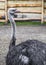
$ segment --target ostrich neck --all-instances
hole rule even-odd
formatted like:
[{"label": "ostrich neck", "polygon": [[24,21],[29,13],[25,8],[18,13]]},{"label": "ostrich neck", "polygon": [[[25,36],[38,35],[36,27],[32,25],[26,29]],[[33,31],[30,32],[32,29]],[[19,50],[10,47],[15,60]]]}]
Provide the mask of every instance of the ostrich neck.
[{"label": "ostrich neck", "polygon": [[13,18],[13,16],[9,15],[9,20],[11,24],[12,32],[12,38],[15,38],[16,40],[16,34],[15,36],[16,30],[16,26],[15,22]]}]

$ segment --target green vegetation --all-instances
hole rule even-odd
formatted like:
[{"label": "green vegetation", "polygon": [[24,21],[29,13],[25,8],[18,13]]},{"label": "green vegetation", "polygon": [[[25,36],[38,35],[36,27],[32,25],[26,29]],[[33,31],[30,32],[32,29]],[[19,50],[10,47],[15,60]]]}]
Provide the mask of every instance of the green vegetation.
[{"label": "green vegetation", "polygon": [[0,26],[4,25],[5,23],[4,22],[0,22]]},{"label": "green vegetation", "polygon": [[16,24],[17,25],[41,25],[41,23],[39,22],[27,21],[19,21],[21,22],[17,21]]},{"label": "green vegetation", "polygon": [[[16,25],[19,26],[24,26],[29,25],[27,26],[34,25],[41,25],[41,23],[42,22],[39,22],[35,21],[37,22],[33,21],[16,21]],[[2,22],[0,22],[0,26],[6,25],[6,23]],[[46,23],[45,21],[42,25],[46,25]],[[8,25],[10,25],[9,21],[7,24]]]}]

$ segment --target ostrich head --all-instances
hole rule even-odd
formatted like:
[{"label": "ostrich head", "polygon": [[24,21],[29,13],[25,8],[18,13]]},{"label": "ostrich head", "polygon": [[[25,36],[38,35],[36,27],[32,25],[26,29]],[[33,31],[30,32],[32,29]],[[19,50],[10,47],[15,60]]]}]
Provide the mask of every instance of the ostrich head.
[{"label": "ostrich head", "polygon": [[8,11],[8,18],[9,20],[12,16],[12,19],[14,17],[14,13],[15,13],[17,9],[15,8],[9,8]]},{"label": "ostrich head", "polygon": [[16,37],[15,32],[16,34],[16,24],[14,20],[14,14],[16,10],[15,8],[9,8],[8,11],[8,18],[11,24],[12,32],[12,37],[11,44],[15,44]]}]

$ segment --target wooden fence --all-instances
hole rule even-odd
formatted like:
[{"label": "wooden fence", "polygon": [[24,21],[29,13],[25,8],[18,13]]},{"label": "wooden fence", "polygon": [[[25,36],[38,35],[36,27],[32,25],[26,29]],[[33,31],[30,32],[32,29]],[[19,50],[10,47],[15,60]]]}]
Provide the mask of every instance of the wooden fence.
[{"label": "wooden fence", "polygon": [[[45,0],[30,0],[30,1],[7,1],[7,0],[0,0],[0,22],[7,22],[8,19],[8,15],[7,15],[8,8],[15,7],[19,11],[21,12],[15,13],[19,15],[23,14],[24,15],[24,14],[32,17],[23,18],[23,17],[21,18],[22,17],[14,18],[15,20],[31,20],[31,19],[34,19],[34,20],[41,20],[41,23],[43,23],[43,21],[46,21],[46,1]],[[36,18],[34,14],[36,14]],[[30,15],[33,14],[33,15]],[[4,17],[5,16],[5,17]],[[33,16],[33,17],[32,16]],[[2,19],[3,18],[3,19]]]}]

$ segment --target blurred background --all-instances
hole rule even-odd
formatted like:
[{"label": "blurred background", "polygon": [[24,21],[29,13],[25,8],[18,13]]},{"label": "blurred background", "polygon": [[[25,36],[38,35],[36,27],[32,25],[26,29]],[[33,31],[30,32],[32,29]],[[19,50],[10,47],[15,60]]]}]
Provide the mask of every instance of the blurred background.
[{"label": "blurred background", "polygon": [[8,17],[7,13],[9,8],[13,8],[12,7],[17,9],[19,11],[15,13],[15,18],[13,19],[18,20],[31,20],[40,21],[41,23],[46,22],[46,0],[0,0],[0,22],[7,22],[8,21]]}]

